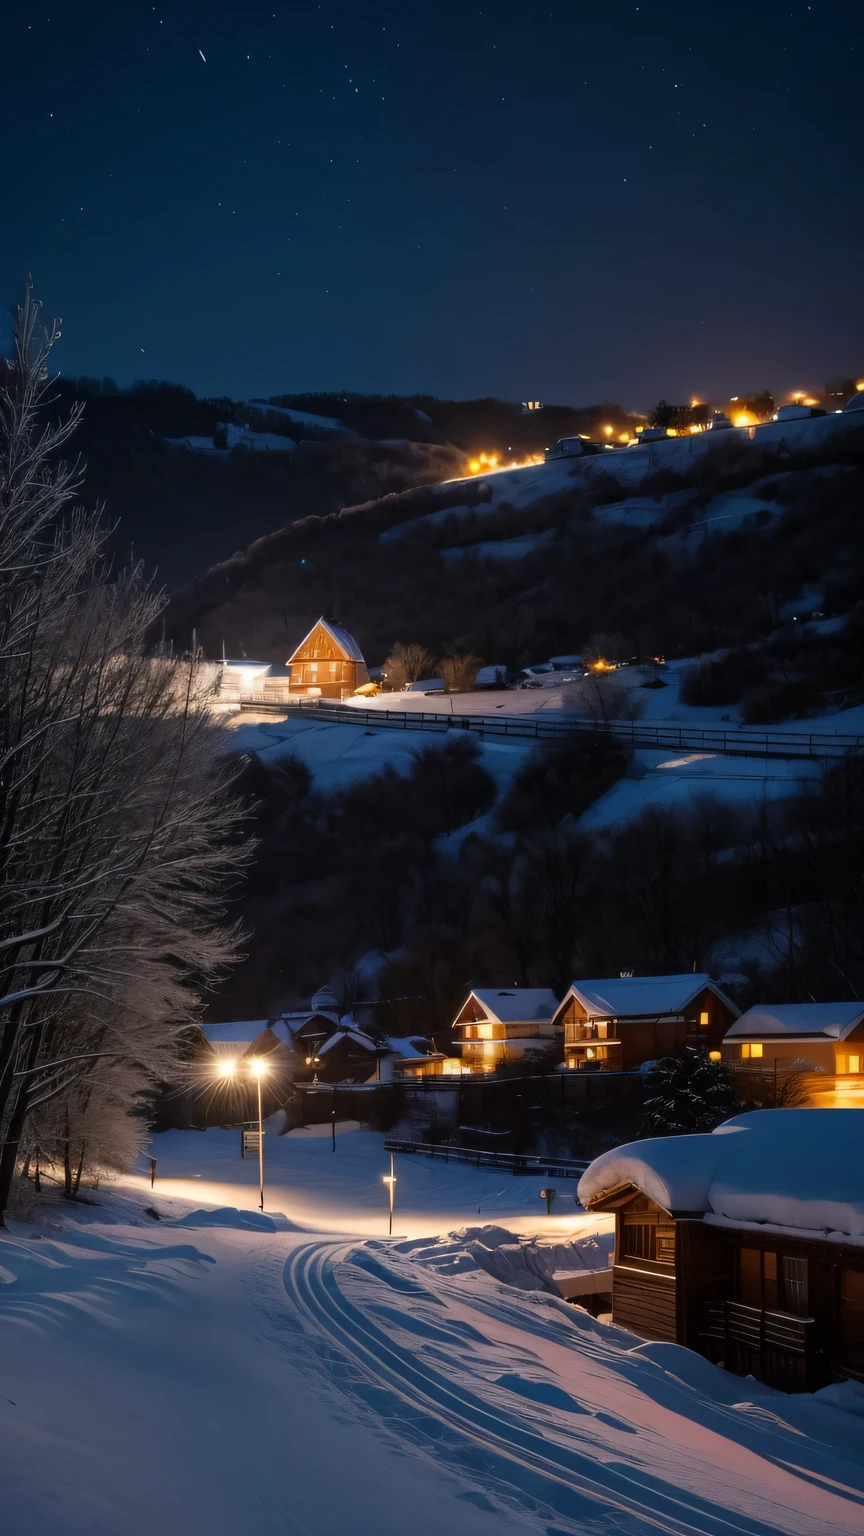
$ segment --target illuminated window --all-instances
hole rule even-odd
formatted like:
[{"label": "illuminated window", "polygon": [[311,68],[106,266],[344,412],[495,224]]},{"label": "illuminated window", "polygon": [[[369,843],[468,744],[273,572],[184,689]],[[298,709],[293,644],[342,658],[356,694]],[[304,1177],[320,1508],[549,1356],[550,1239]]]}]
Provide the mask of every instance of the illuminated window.
[{"label": "illuminated window", "polygon": [[763,1046],[760,1042],[751,1044],[742,1044],[741,1050],[742,1054],[742,1060],[763,1058]]},{"label": "illuminated window", "polygon": [[708,1027],[710,1022],[709,1013],[706,1011],[701,1011],[699,1017],[699,1023],[701,1027]]},{"label": "illuminated window", "polygon": [[847,1072],[858,1074],[861,1070],[861,1057],[857,1054],[849,1054],[848,1061]]}]

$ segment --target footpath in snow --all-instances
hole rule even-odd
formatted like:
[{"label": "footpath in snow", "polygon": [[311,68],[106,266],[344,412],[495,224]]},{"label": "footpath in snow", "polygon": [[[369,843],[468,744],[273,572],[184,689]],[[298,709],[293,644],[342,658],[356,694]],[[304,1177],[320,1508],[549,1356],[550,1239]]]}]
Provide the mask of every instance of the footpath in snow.
[{"label": "footpath in snow", "polygon": [[823,1536],[861,1532],[864,1516],[864,1401],[855,1386],[791,1398],[731,1377],[677,1346],[646,1344],[553,1295],[549,1273],[608,1262],[609,1226],[565,1201],[556,1217],[545,1217],[534,1180],[397,1156],[397,1234],[386,1239],[383,1139],[345,1126],[334,1151],[322,1130],[267,1139],[268,1211],[258,1213],[255,1160],[241,1161],[236,1132],[175,1132],[153,1138],[157,1183],[135,1174],[81,1206],[49,1201],[37,1226],[20,1224],[0,1237],[0,1504],[10,1536],[85,1536],[290,1533],[294,1536],[440,1536],[634,1536],[643,1532]]}]

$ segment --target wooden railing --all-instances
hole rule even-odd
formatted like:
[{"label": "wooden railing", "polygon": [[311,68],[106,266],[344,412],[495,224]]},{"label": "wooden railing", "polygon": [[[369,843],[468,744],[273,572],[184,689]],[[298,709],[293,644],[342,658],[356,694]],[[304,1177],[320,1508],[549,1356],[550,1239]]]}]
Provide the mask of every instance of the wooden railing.
[{"label": "wooden railing", "polygon": [[806,1358],[810,1350],[815,1320],[811,1317],[805,1318],[783,1312],[757,1308],[733,1300],[708,1305],[708,1338],[737,1342],[759,1353],[766,1348]]},{"label": "wooden railing", "polygon": [[453,728],[475,732],[479,735],[519,739],[554,740],[580,735],[591,736],[606,735],[637,748],[688,752],[699,751],[731,756],[775,758],[840,758],[864,748],[864,735],[851,733],[759,731],[748,728],[701,727],[614,720],[603,723],[579,718],[554,720],[538,715],[487,715],[359,708],[324,699],[286,699],[277,703],[269,693],[244,695],[240,702],[241,710],[276,713],[317,711],[336,723],[376,728],[443,732]]},{"label": "wooden railing", "polygon": [[570,1178],[579,1178],[589,1166],[589,1161],[564,1159],[551,1159],[540,1156],[501,1153],[492,1151],[480,1151],[442,1144],[431,1144],[390,1137],[385,1137],[384,1149],[388,1152],[423,1155],[429,1158],[465,1163],[481,1168],[488,1167],[507,1169],[515,1176],[534,1176]]}]

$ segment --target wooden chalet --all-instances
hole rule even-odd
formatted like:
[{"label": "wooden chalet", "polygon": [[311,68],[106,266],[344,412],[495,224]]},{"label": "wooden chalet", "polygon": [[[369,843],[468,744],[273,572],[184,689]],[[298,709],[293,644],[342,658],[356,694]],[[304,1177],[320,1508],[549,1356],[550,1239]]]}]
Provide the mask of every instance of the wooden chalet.
[{"label": "wooden chalet", "polygon": [[517,988],[499,989],[472,989],[453,1023],[452,1030],[455,1050],[461,1053],[461,1065],[472,1073],[490,1073],[507,1060],[544,1052],[561,1036],[561,1028],[552,1021],[559,1004],[555,995],[550,989]]},{"label": "wooden chalet", "polygon": [[651,1139],[623,1146],[596,1159],[580,1181],[579,1198],[588,1210],[615,1213],[616,1229],[613,1274],[613,1322],[642,1337],[685,1345],[735,1374],[747,1375],[785,1391],[812,1391],[835,1380],[864,1380],[864,1115],[850,1109],[761,1111],[735,1117],[710,1134]]},{"label": "wooden chalet", "polygon": [[563,1029],[565,1062],[569,1070],[633,1071],[647,1061],[679,1052],[691,1045],[719,1053],[724,1037],[739,1011],[707,974],[686,973],[679,975],[610,978],[574,981],[554,1014],[553,1027]]},{"label": "wooden chalet", "polygon": [[358,643],[346,629],[321,617],[286,662],[291,674],[287,690],[291,696],[299,695],[340,699],[349,696],[359,687],[369,683],[368,669]]},{"label": "wooden chalet", "polygon": [[767,1072],[776,1076],[797,1070],[803,1074],[811,1106],[827,1108],[864,1108],[864,1006],[858,1001],[834,1003],[758,1004],[739,1017],[726,1032],[722,1049],[723,1060],[738,1071]]}]

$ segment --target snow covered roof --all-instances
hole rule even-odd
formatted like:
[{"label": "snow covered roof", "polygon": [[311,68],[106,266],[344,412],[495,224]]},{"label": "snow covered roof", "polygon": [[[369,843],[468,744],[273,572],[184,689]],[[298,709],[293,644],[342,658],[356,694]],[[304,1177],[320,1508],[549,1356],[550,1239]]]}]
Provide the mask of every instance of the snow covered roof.
[{"label": "snow covered roof", "polygon": [[552,989],[532,988],[511,988],[507,989],[472,989],[470,996],[475,998],[491,1021],[505,1023],[515,1023],[539,1020],[550,1020],[558,1007],[558,1001]]},{"label": "snow covered roof", "polygon": [[349,659],[360,662],[365,660],[356,639],[342,626],[330,622],[322,616],[316,623],[288,659],[289,664],[301,655],[307,643],[318,629],[323,629],[344,654]]},{"label": "snow covered roof", "polygon": [[339,1043],[347,1040],[359,1046],[363,1049],[373,1052],[377,1049],[377,1044],[372,1038],[355,1029],[343,1029],[338,1030],[318,1047],[318,1054],[322,1055],[334,1048]]},{"label": "snow covered roof", "polygon": [[679,1014],[707,987],[737,1015],[738,1010],[706,973],[688,973],[677,975],[606,978],[574,982],[562,1002],[561,1009],[574,996],[590,1017],[611,1018],[673,1016]]},{"label": "snow covered roof", "polygon": [[625,1145],[597,1157],[579,1182],[578,1196],[583,1205],[591,1205],[621,1186],[632,1185],[673,1215],[702,1215],[709,1221],[739,1225],[757,1224],[805,1235],[864,1243],[864,1114],[855,1109],[787,1109],[755,1111],[732,1118],[711,1133],[650,1139]]},{"label": "snow covered roof", "polygon": [[269,1027],[278,1040],[287,1046],[292,1046],[292,1033],[289,1025],[282,1018],[269,1025],[266,1019],[252,1021],[241,1021],[214,1024],[208,1023],[200,1026],[209,1044],[217,1050],[221,1047],[232,1048],[250,1045]]},{"label": "snow covered roof", "polygon": [[859,1022],[864,1021],[864,1006],[860,1001],[850,1002],[789,1004],[785,1005],[759,1004],[746,1011],[728,1030],[725,1038],[752,1039],[780,1036],[806,1037],[812,1039],[822,1038],[844,1040]]},{"label": "snow covered roof", "polygon": [[[387,1037],[385,1043],[388,1049],[404,1059],[413,1058],[425,1060],[430,1053],[425,1048],[419,1048],[425,1044],[419,1038],[399,1037]],[[437,1055],[442,1053],[431,1053]]]}]

